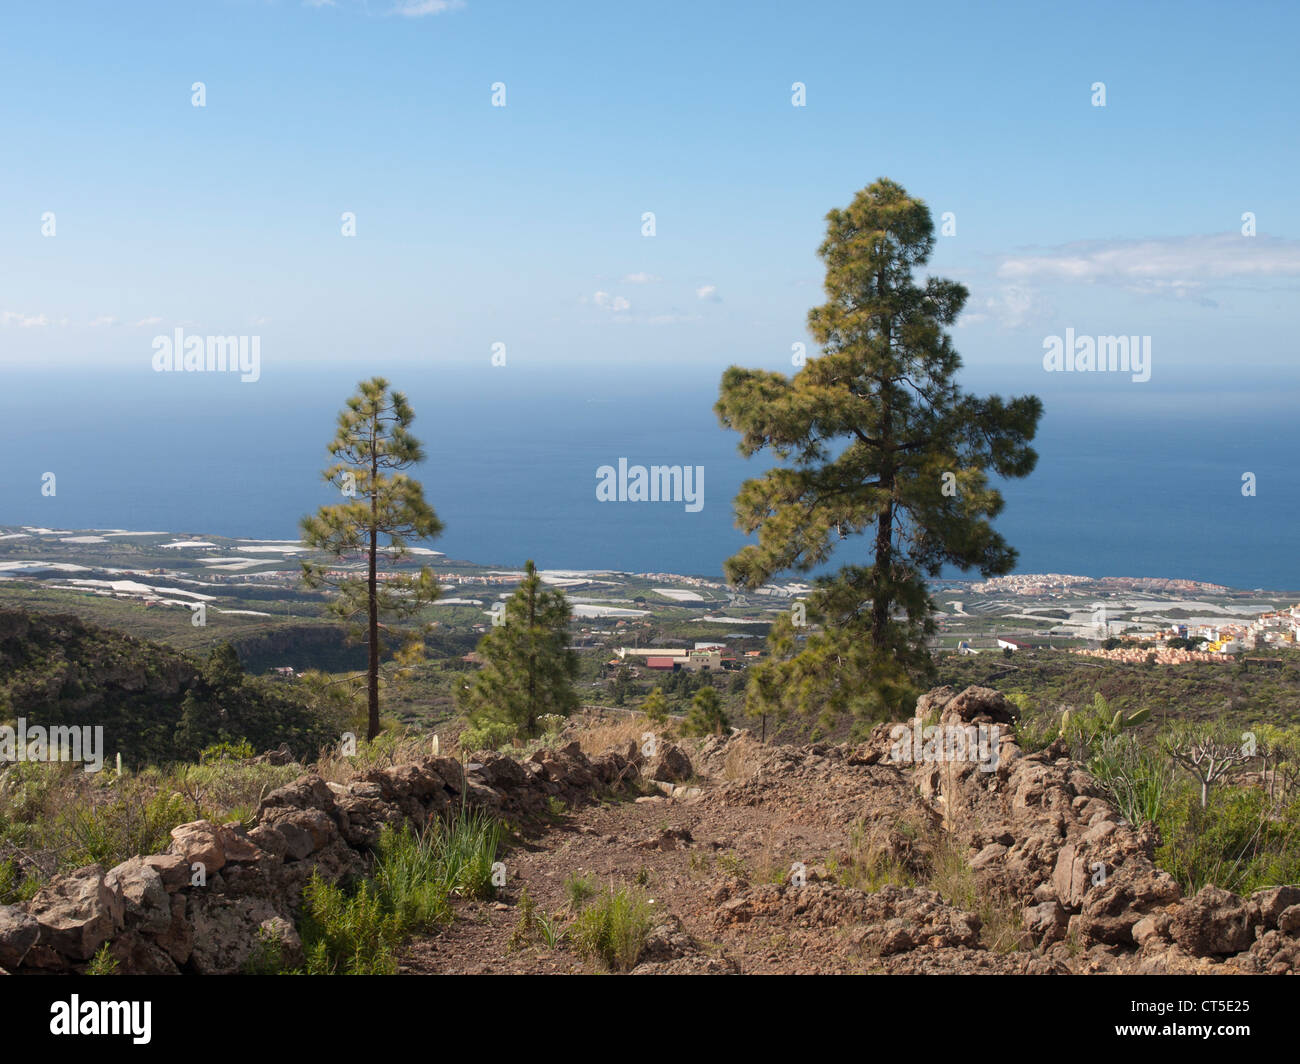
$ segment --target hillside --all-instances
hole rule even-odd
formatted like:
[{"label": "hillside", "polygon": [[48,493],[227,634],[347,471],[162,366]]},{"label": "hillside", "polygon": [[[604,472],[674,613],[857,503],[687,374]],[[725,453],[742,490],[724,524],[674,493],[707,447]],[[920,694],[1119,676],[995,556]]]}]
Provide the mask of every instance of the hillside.
[{"label": "hillside", "polygon": [[[549,745],[521,758],[487,751],[456,758],[392,747],[368,762],[323,761],[261,797],[254,817],[222,824],[206,819],[176,826],[165,851],[82,867],[48,881],[29,899],[0,908],[0,966],[18,972],[112,970],[161,974],[299,970],[428,973],[634,971],[640,973],[1289,973],[1300,965],[1300,888],[1285,881],[1230,892],[1215,884],[1186,885],[1162,866],[1156,826],[1127,821],[1062,741],[1030,751],[1008,731],[995,732],[992,762],[895,761],[888,724],[860,744],[764,745],[747,733],[641,746],[643,722],[608,715],[576,719]],[[956,728],[1009,726],[1015,708],[996,690],[933,690],[917,704],[918,717]],[[394,842],[393,830],[430,825],[437,841],[427,851]]]},{"label": "hillside", "polygon": [[286,743],[302,754],[337,736],[286,690],[278,689],[273,681],[246,678],[232,649],[218,646],[205,659],[90,624],[74,616],[0,609],[0,722],[23,717],[29,726],[69,725],[103,727],[105,758],[121,753],[127,766],[195,758],[201,750],[215,742],[245,740],[262,749]]}]

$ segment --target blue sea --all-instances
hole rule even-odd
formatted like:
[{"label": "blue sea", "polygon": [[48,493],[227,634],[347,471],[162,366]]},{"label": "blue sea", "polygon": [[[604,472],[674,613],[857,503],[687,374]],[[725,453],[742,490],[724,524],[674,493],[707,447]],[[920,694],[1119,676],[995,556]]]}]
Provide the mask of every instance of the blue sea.
[{"label": "blue sea", "polygon": [[[733,527],[732,500],[743,480],[762,471],[764,459],[744,460],[711,409],[717,395],[717,368],[617,366],[583,368],[362,366],[313,371],[301,366],[242,384],[235,375],[83,372],[5,372],[0,400],[0,443],[9,459],[0,471],[0,524],[148,530],[273,539],[294,539],[301,516],[338,497],[320,481],[337,412],[362,376],[383,372],[408,393],[417,415],[414,430],[427,449],[427,462],[414,471],[447,529],[433,546],[455,558],[514,567],[530,557],[542,568],[660,571],[713,576],[746,539]],[[1296,531],[1300,517],[1300,426],[1293,393],[1260,386],[1234,393],[1067,379],[1039,377],[1022,388],[965,381],[972,391],[1034,391],[1045,399],[1036,473],[1003,489],[1008,505],[996,525],[1019,551],[1018,571],[1189,578],[1245,588],[1300,588]],[[629,463],[703,466],[704,507],[689,513],[683,503],[601,503],[596,498],[597,468]],[[863,548],[849,540],[835,561],[863,561]],[[43,498],[39,486],[46,471],[57,475],[57,495]],[[1257,478],[1254,497],[1241,494],[1246,471]]]}]

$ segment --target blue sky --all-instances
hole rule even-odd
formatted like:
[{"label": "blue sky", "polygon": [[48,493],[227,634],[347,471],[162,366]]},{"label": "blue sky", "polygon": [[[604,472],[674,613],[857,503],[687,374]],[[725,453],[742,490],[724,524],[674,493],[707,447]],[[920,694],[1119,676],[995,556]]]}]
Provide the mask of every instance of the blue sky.
[{"label": "blue sky", "polygon": [[[1152,381],[1104,383],[1123,392],[1294,392],[1300,240],[1296,201],[1297,11],[1295,4],[978,4],[465,3],[175,0],[165,3],[7,3],[0,15],[0,368],[46,372],[92,366],[120,372],[124,386],[149,368],[152,337],[179,326],[196,333],[259,334],[266,373],[286,375],[361,362],[484,371],[496,341],[522,371],[686,368],[713,374],[732,362],[783,368],[821,291],[816,251],[825,213],[883,174],[956,219],[957,235],[939,238],[931,270],[967,283],[973,294],[956,337],[972,384],[1042,392],[1092,381],[1043,378],[1042,338],[1063,331],[1152,335]],[[342,212],[356,212],[357,236],[340,235]],[[491,107],[492,83],[505,82],[507,107]],[[1244,211],[1255,212],[1258,236],[1240,235]],[[806,83],[807,106],[791,106],[793,82]],[[656,236],[641,236],[642,212],[656,213]],[[1106,107],[1092,107],[1092,83],[1106,84]],[[191,106],[193,82],[205,83],[206,107]],[[42,236],[42,213],[55,212],[56,236]]]}]

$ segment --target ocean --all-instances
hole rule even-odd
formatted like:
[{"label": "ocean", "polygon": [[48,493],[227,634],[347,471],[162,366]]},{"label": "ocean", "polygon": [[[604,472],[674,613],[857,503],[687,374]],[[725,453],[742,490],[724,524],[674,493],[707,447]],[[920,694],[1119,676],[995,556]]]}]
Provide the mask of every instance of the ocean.
[{"label": "ocean", "polygon": [[[712,411],[719,373],[715,368],[603,366],[562,370],[487,366],[434,370],[410,365],[265,371],[257,383],[202,373],[6,372],[0,404],[0,443],[9,459],[0,470],[0,523],[64,528],[117,528],[271,539],[295,539],[300,516],[338,497],[320,481],[336,413],[360,377],[383,371],[411,397],[428,460],[414,471],[447,529],[432,546],[454,558],[514,567],[531,557],[541,568],[652,571],[717,576],[726,557],[746,541],[733,525],[732,499],[744,479],[763,470],[764,460],[744,460]],[[1266,393],[1211,394],[1105,382],[1106,386],[1040,375],[1025,388],[1045,397],[1035,474],[1004,487],[1007,505],[996,525],[1019,551],[1018,571],[1188,578],[1247,588],[1298,588],[1296,520],[1300,517],[1300,425],[1291,396]],[[637,464],[703,467],[703,505],[597,501],[598,468]],[[865,560],[865,545],[846,540],[835,562]],[[41,496],[41,477],[56,473],[56,496]],[[1256,495],[1242,495],[1244,473],[1255,474]]]}]

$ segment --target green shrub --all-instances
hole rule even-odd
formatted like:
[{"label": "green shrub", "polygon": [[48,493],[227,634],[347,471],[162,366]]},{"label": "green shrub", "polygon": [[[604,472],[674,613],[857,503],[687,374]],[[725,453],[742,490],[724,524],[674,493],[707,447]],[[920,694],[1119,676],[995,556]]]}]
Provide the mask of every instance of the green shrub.
[{"label": "green shrub", "polygon": [[641,891],[624,889],[609,891],[602,898],[580,913],[568,933],[580,953],[586,957],[596,959],[611,971],[628,971],[636,965],[653,922],[653,908]]},{"label": "green shrub", "polygon": [[256,755],[256,750],[245,738],[234,741],[223,741],[209,746],[201,751],[199,760],[202,765],[217,761],[232,760],[236,761],[249,759]]},{"label": "green shrub", "polygon": [[1192,894],[1208,883],[1241,894],[1269,886],[1300,882],[1300,800],[1277,812],[1272,809],[1264,791],[1256,787],[1221,787],[1211,791],[1208,808],[1201,808],[1199,789],[1187,785],[1165,804],[1158,822],[1162,842],[1156,854],[1157,864],[1176,878],[1186,894]]},{"label": "green shrub", "polygon": [[181,794],[162,792],[151,793],[144,787],[132,787],[107,801],[87,806],[75,806],[62,812],[57,825],[67,835],[70,844],[66,856],[68,866],[76,867],[98,862],[108,869],[135,855],[161,852],[168,845],[172,828],[193,819],[192,811]]},{"label": "green shrub", "polygon": [[88,964],[85,975],[111,975],[116,974],[120,966],[117,958],[111,955],[109,943],[105,942],[97,951]]},{"label": "green shrub", "polygon": [[418,834],[405,824],[399,830],[386,825],[377,844],[372,875],[352,893],[315,876],[304,892],[305,908],[300,930],[310,974],[391,974],[398,968],[394,951],[408,935],[453,919],[450,897],[485,898],[493,895],[492,871],[503,831],[500,823],[487,814],[462,808],[458,816],[445,823],[437,823]]},{"label": "green shrub", "polygon": [[719,735],[728,734],[730,727],[730,723],[715,689],[707,686],[700,689],[694,696],[683,726],[683,734],[696,736]]},{"label": "green shrub", "polygon": [[519,731],[515,724],[496,721],[487,721],[477,725],[471,725],[462,732],[459,739],[459,746],[462,751],[497,750],[511,742]]},{"label": "green shrub", "polygon": [[1108,734],[1098,740],[1096,753],[1087,767],[1103,787],[1121,814],[1132,824],[1140,825],[1147,821],[1159,822],[1165,803],[1175,791],[1177,776],[1175,765],[1159,751],[1146,749],[1132,735]]},{"label": "green shrub", "polygon": [[301,931],[306,959],[306,973],[314,975],[380,975],[398,973],[395,951],[402,939],[399,916],[385,910],[378,892],[373,886],[364,882],[350,896],[343,888],[326,882],[316,872],[304,891],[305,909]]},{"label": "green shrub", "polygon": [[36,876],[25,876],[15,859],[0,860],[0,905],[9,905],[28,900],[39,890],[40,881]]},{"label": "green shrub", "polygon": [[449,900],[452,889],[440,852],[435,830],[431,829],[418,835],[405,825],[400,831],[385,826],[379,841],[373,879],[380,896],[388,909],[396,915],[402,930],[422,930],[451,920],[452,912]]},{"label": "green shrub", "polygon": [[462,806],[457,815],[443,826],[437,838],[438,856],[451,891],[462,897],[484,899],[492,897],[495,891],[492,881],[492,867],[495,863],[503,832],[501,823],[487,813]]}]

